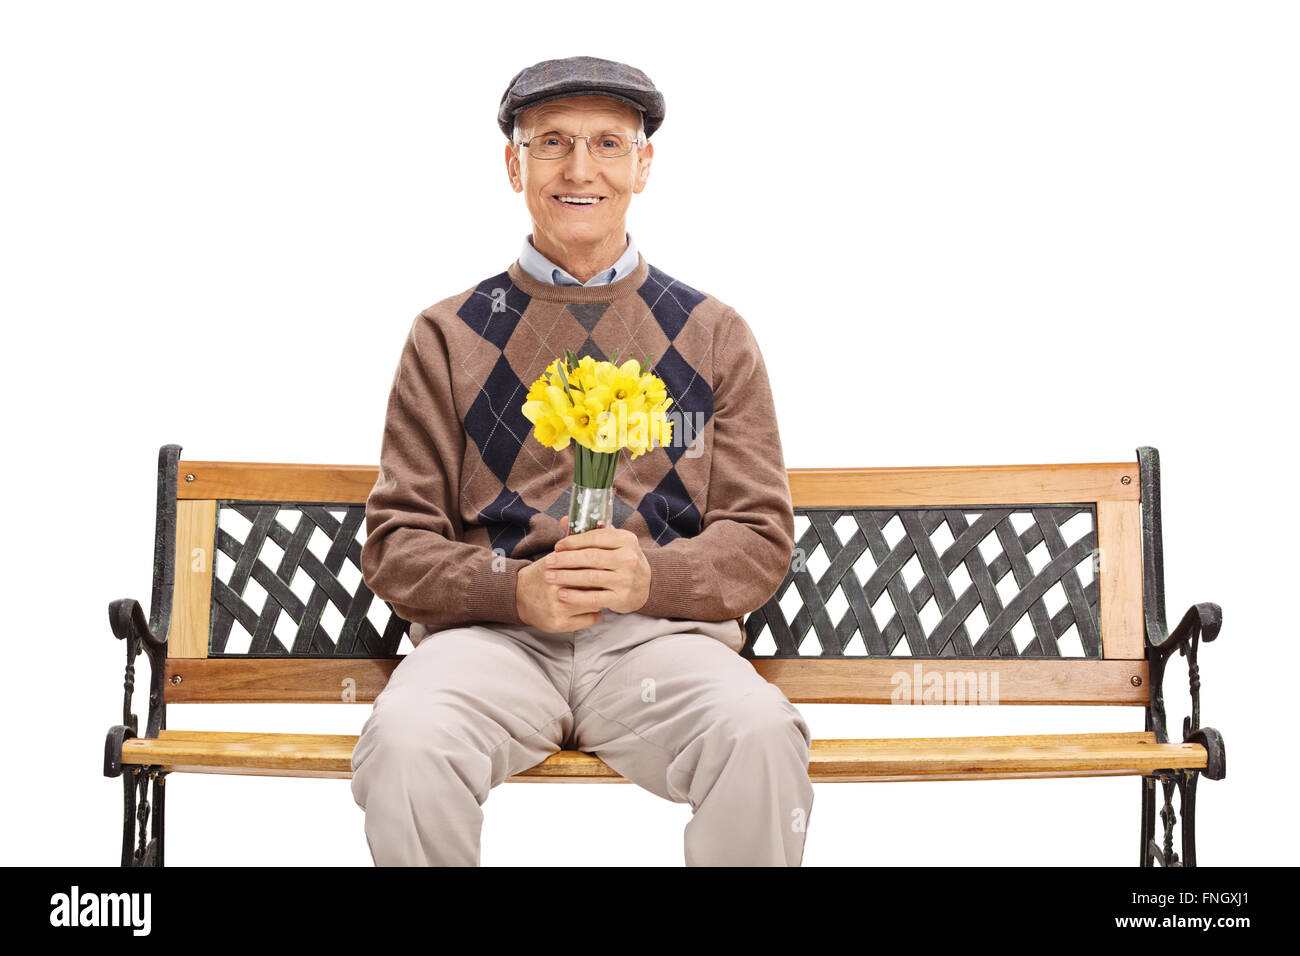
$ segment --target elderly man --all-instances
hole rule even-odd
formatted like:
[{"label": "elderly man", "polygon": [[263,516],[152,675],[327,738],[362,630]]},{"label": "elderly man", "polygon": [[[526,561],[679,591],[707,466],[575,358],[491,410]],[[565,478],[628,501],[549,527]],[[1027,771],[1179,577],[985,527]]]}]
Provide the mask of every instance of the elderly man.
[{"label": "elderly man", "polygon": [[[664,118],[664,99],[644,73],[625,64],[578,56],[539,63],[514,76],[499,106],[508,180],[528,206],[533,228],[518,259],[504,271],[423,310],[409,330],[389,395],[378,480],[369,498],[362,568],[369,587],[409,622],[414,645],[375,702],[352,757],[354,798],[365,811],[365,833],[376,865],[478,865],[483,805],[491,788],[563,748],[593,752],[630,781],[693,810],[684,835],[686,865],[800,865],[814,795],[807,772],[810,732],[798,710],[742,657],[743,615],[767,602],[785,577],[793,546],[793,516],[769,379],[754,335],[735,309],[650,265],[625,230],[630,198],[645,189],[655,151],[648,141]],[[674,403],[673,441],[618,465],[612,527],[566,534],[573,451],[548,449],[533,439],[521,409],[528,386],[565,349],[596,358],[650,356]]]}]

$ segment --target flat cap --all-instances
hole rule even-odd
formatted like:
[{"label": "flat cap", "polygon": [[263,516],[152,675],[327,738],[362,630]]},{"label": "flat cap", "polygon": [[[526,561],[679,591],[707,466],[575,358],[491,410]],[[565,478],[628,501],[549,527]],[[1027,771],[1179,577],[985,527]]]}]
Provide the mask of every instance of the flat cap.
[{"label": "flat cap", "polygon": [[602,95],[631,104],[642,113],[646,137],[650,137],[661,124],[664,117],[664,98],[644,72],[626,64],[594,57],[580,56],[542,61],[519,72],[511,81],[501,100],[498,115],[498,125],[509,139],[512,135],[515,115],[526,109],[551,100],[584,95]]}]

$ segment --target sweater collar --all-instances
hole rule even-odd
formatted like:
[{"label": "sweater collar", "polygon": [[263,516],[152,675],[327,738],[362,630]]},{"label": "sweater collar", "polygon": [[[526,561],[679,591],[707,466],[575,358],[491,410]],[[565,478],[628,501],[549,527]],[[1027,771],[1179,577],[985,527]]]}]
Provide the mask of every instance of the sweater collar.
[{"label": "sweater collar", "polygon": [[614,264],[585,282],[579,282],[576,278],[538,251],[532,241],[533,237],[531,233],[525,238],[519,260],[521,267],[539,281],[555,285],[578,286],[591,286],[609,284],[634,269],[638,261],[636,244],[630,232],[625,231],[625,250]]},{"label": "sweater collar", "polygon": [[633,293],[644,283],[648,276],[649,266],[643,254],[638,251],[636,267],[607,285],[583,286],[554,285],[542,282],[524,270],[518,259],[508,267],[507,274],[516,287],[532,298],[570,303],[605,302]]}]

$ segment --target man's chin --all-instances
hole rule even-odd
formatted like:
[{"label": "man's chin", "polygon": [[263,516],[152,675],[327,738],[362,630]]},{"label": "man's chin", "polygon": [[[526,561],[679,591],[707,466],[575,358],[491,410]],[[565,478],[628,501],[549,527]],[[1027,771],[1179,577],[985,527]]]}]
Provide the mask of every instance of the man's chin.
[{"label": "man's chin", "polygon": [[557,231],[550,233],[560,248],[572,250],[586,247],[599,248],[614,240],[611,234],[612,230],[591,228],[578,230]]}]

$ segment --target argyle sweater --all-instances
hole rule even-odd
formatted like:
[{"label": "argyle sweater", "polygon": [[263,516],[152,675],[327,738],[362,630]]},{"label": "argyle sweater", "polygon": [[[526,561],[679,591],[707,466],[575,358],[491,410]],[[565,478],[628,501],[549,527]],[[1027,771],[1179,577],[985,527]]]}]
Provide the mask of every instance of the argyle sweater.
[{"label": "argyle sweater", "polygon": [[623,452],[616,471],[613,525],[635,532],[652,571],[650,596],[640,614],[711,622],[739,617],[765,604],[783,581],[792,554],[794,521],[776,415],[764,361],[751,329],[732,307],[661,272],[639,255],[637,268],[611,284],[590,287],[550,286],[513,264],[505,271],[423,310],[410,327],[389,393],[377,481],[367,501],[362,571],[368,586],[407,620],[435,631],[460,624],[497,622],[522,627],[515,600],[518,571],[553,549],[567,511],[573,478],[573,445],[559,452],[539,444],[521,410],[529,386],[566,348],[599,360],[649,357],[672,400],[673,440],[632,460]]}]

